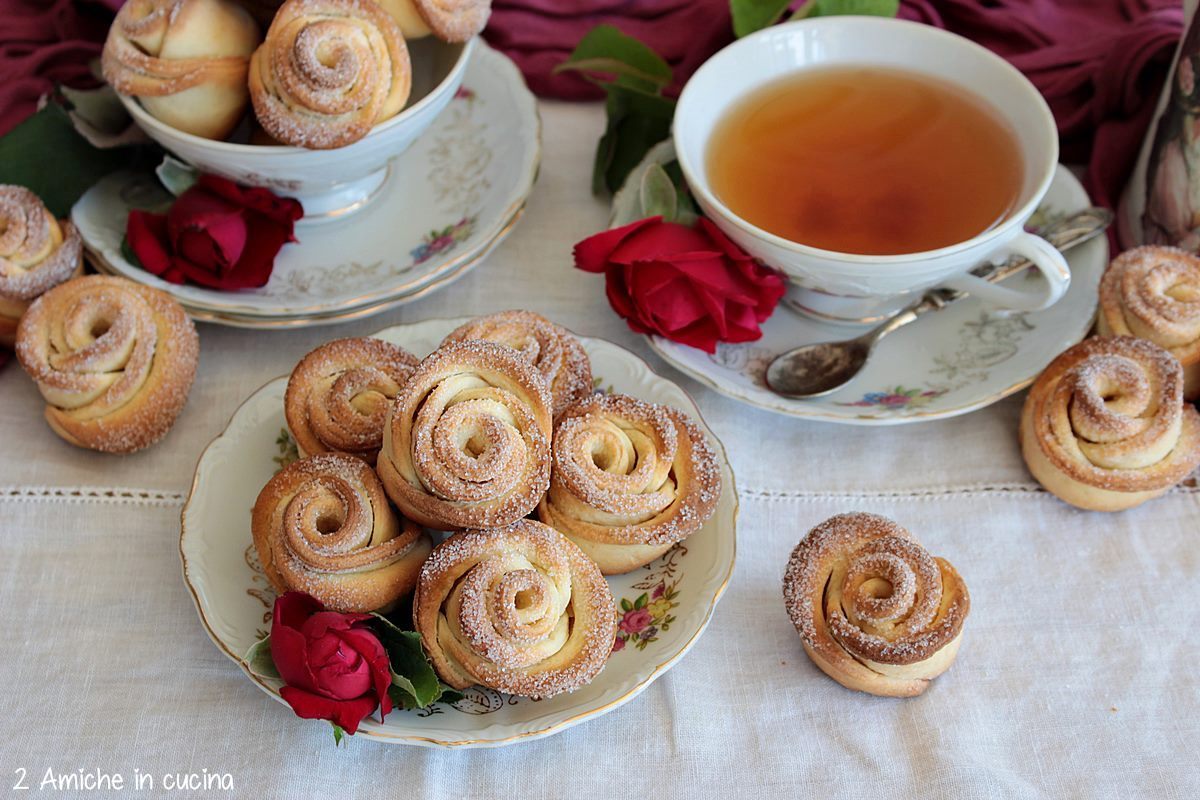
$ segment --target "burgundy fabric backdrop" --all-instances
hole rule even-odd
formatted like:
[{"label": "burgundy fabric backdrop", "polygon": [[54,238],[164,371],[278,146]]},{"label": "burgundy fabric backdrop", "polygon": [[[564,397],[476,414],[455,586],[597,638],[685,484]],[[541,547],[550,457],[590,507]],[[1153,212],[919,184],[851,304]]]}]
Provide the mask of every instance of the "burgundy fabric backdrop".
[{"label": "burgundy fabric backdrop", "polygon": [[[903,0],[902,16],[947,28],[973,39],[1010,60],[1038,86],[1054,110],[1062,137],[1064,161],[1088,163],[1087,186],[1097,201],[1113,207],[1131,169],[1182,26],[1181,0]],[[545,96],[580,99],[597,97],[595,89],[576,76],[551,73],[590,27],[606,21],[647,42],[671,62],[680,83],[715,50],[731,39],[727,0],[496,0],[487,39],[519,63],[534,91]],[[58,81],[76,85],[89,82],[88,61],[97,55],[104,34],[106,9],[118,8],[122,0],[0,0],[0,113],[1,135],[34,110],[38,98]]]}]

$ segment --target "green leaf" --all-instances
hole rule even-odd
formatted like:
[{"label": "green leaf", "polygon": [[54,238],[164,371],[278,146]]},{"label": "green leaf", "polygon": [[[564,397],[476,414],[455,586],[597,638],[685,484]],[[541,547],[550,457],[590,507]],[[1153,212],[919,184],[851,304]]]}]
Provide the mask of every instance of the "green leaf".
[{"label": "green leaf", "polygon": [[443,687],[424,653],[419,633],[404,631],[381,615],[372,614],[376,621],[375,630],[388,653],[391,664],[393,688],[399,692],[388,691],[393,701],[405,708],[423,708],[436,701],[443,695]]},{"label": "green leaf", "polygon": [[638,39],[624,34],[612,25],[599,25],[590,30],[581,40],[569,57],[555,68],[554,72],[576,71],[597,75],[611,75],[616,84],[656,92],[671,83],[673,77],[672,70],[665,60]]},{"label": "green leaf", "polygon": [[661,216],[666,222],[675,222],[678,210],[679,196],[675,185],[662,165],[652,164],[643,174],[639,189],[640,204],[643,217]]},{"label": "green leaf", "polygon": [[134,159],[132,150],[120,148],[102,150],[91,145],[75,130],[66,111],[52,101],[0,139],[0,184],[14,184],[26,187],[38,195],[55,216],[65,219],[78,198],[102,177],[118,169],[129,167]]},{"label": "green leaf", "polygon": [[733,24],[734,34],[739,38],[775,24],[787,9],[791,0],[731,0],[730,7]]},{"label": "green leaf", "polygon": [[633,610],[633,606],[627,598],[621,598],[620,605],[622,610],[627,612]]},{"label": "green leaf", "polygon": [[246,653],[243,660],[250,672],[257,677],[268,679],[279,679],[280,675],[274,664],[271,654],[270,645],[270,636],[268,635],[254,644]]},{"label": "green leaf", "polygon": [[854,15],[890,17],[895,17],[899,9],[899,0],[810,0],[791,17],[792,20],[827,16]]},{"label": "green leaf", "polygon": [[635,600],[634,605],[634,609],[640,609],[644,608],[648,601],[648,593],[643,593]]},{"label": "green leaf", "polygon": [[340,726],[334,723],[330,723],[333,730],[333,735],[335,743],[335,747],[340,746],[347,734],[345,732]]},{"label": "green leaf", "polygon": [[607,129],[598,146],[593,176],[593,191],[598,193],[603,190],[616,191],[653,146],[669,137],[675,105],[674,101],[656,94],[651,94],[625,86],[611,84],[606,87],[608,94],[606,105]]}]

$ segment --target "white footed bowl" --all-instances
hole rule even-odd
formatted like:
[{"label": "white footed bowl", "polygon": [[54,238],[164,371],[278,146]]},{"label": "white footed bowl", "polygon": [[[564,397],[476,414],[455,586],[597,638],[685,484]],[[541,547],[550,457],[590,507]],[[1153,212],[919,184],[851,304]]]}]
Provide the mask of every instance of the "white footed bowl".
[{"label": "white footed bowl", "polygon": [[422,134],[456,94],[477,40],[473,39],[465,44],[447,44],[428,36],[408,43],[413,71],[413,86],[408,106],[397,115],[374,127],[363,139],[341,148],[320,151],[288,146],[261,146],[206,139],[177,130],[152,117],[134,97],[121,95],[121,100],[139,126],[157,143],[198,170],[223,176],[243,185],[263,187],[301,201],[305,211],[305,223],[335,218],[362,208],[384,184],[390,160],[402,153]]}]

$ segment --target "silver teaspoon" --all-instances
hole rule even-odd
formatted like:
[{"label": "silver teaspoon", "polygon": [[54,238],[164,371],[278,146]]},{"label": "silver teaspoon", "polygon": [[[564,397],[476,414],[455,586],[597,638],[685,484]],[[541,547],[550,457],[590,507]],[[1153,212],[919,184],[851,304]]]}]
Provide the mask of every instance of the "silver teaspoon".
[{"label": "silver teaspoon", "polygon": [[[774,393],[791,398],[814,398],[833,393],[854,378],[866,364],[874,347],[882,338],[932,311],[936,311],[965,296],[964,292],[945,289],[934,289],[881,324],[854,339],[805,345],[781,354],[770,363],[766,372],[766,384]],[[1104,231],[1112,222],[1113,214],[1106,209],[1093,207],[1069,216],[1043,230],[1040,235],[1061,251],[1066,251],[1092,239]],[[986,264],[974,269],[972,273],[991,282],[999,282],[1032,266],[1029,261],[1019,256],[1000,265]]]}]

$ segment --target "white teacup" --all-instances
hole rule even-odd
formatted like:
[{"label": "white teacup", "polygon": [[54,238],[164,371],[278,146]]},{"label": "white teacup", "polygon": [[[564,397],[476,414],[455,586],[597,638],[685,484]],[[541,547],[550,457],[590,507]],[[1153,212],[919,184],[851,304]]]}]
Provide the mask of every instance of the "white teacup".
[{"label": "white teacup", "polygon": [[[775,26],[746,37],[718,52],[692,76],[681,95],[674,118],[674,140],[681,169],[702,211],[729,237],[756,258],[785,272],[800,288],[796,303],[825,317],[862,322],[885,315],[910,302],[914,296],[938,285],[961,290],[1007,309],[1029,311],[1049,307],[1066,293],[1071,275],[1062,254],[1044,240],[1023,229],[1045,195],[1055,173],[1058,157],[1057,131],[1052,114],[1036,88],[1008,62],[964,38],[926,25],[890,19],[846,16],[815,19]],[[846,254],[808,246],[772,234],[739,217],[714,196],[707,169],[707,148],[715,127],[732,105],[763,85],[806,69],[850,65],[882,66],[925,74],[962,87],[985,100],[1008,122],[1017,139],[1025,170],[1017,208],[1005,219],[969,240],[935,250],[887,256]],[[1026,292],[988,283],[968,273],[982,262],[1013,254],[1027,257],[1046,278],[1037,292]]]}]

